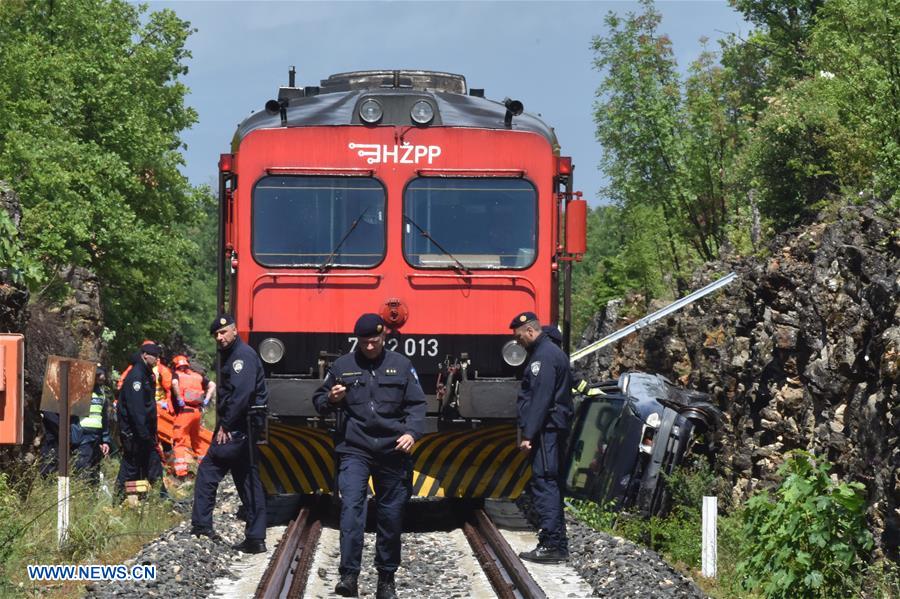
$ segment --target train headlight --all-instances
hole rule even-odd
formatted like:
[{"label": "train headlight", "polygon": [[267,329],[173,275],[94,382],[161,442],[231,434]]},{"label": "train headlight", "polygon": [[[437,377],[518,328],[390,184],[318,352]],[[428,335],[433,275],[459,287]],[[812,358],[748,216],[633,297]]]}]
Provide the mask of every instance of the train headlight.
[{"label": "train headlight", "polygon": [[426,125],[431,122],[434,117],[434,110],[430,103],[424,100],[418,100],[412,107],[410,114],[412,120],[419,125]]},{"label": "train headlight", "polygon": [[515,341],[511,340],[505,344],[502,350],[502,357],[507,364],[514,367],[521,365],[525,360],[527,356],[525,348],[520,345]]},{"label": "train headlight", "polygon": [[285,351],[285,346],[281,340],[274,338],[265,338],[259,345],[259,355],[263,361],[270,364],[274,364],[278,362],[283,358]]},{"label": "train headlight", "polygon": [[374,124],[380,121],[383,115],[383,109],[380,103],[376,100],[369,98],[362,102],[359,109],[359,115],[362,121],[369,124]]}]

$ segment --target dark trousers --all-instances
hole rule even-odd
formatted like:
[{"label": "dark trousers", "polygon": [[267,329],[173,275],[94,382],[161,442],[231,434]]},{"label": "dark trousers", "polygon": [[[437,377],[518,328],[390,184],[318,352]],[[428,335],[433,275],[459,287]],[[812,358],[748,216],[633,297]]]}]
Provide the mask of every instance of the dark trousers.
[{"label": "dark trousers", "polygon": [[409,456],[400,452],[394,452],[381,456],[363,456],[355,454],[341,454],[340,459],[338,485],[341,497],[340,536],[341,557],[339,570],[341,575],[360,572],[367,510],[368,480],[371,474],[374,483],[377,528],[374,564],[379,572],[395,572],[399,566],[401,558],[401,538],[404,508],[412,492],[412,466]]},{"label": "dark trousers", "polygon": [[[247,516],[245,528],[245,538],[251,540],[266,540],[266,510],[265,497],[258,471],[258,456],[254,455],[251,466],[249,442],[246,435],[240,432],[232,432],[232,441],[222,444],[212,444],[198,469],[195,484],[194,500],[192,512],[192,525],[197,528],[211,529],[213,524],[212,514],[215,504],[218,485],[226,474],[230,471]],[[254,445],[253,452],[258,452]]]},{"label": "dark trousers", "polygon": [[566,532],[563,506],[562,491],[564,487],[564,475],[562,463],[564,457],[565,431],[551,430],[544,430],[532,444],[531,457],[532,474],[531,487],[535,510],[538,515],[540,528],[539,543],[544,546],[566,550],[568,546]]},{"label": "dark trousers", "polygon": [[[160,456],[156,448],[155,437],[151,440],[142,440],[133,437],[129,440],[123,439],[121,445],[122,451],[120,469],[116,481],[117,494],[121,496],[124,492],[125,482],[135,480],[148,480],[151,484],[162,478],[162,468]],[[161,495],[165,496],[165,486],[161,490]]]},{"label": "dark trousers", "polygon": [[92,484],[97,484],[99,481],[100,464],[102,457],[102,452],[100,448],[102,437],[101,431],[97,430],[85,429],[80,444],[72,448],[75,455],[75,468],[77,475],[83,477]]}]

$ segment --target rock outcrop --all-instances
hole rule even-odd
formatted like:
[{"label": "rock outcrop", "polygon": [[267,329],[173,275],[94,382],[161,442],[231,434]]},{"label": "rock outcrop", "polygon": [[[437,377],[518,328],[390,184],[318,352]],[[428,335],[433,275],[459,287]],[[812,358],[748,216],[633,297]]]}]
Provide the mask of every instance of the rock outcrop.
[{"label": "rock outcrop", "polygon": [[[54,299],[32,298],[23,284],[15,282],[5,265],[0,265],[0,332],[17,332],[25,334],[25,395],[26,399],[25,438],[27,448],[35,435],[39,433],[39,409],[47,355],[57,355],[99,361],[105,357],[106,345],[102,338],[103,326],[99,280],[92,272],[80,267],[70,267],[59,271],[56,284],[61,291]],[[22,217],[22,211],[17,195],[8,185],[0,181],[0,209],[8,215],[14,227],[18,228]]]},{"label": "rock outcrop", "polygon": [[[880,217],[872,207],[848,206],[808,226],[780,234],[769,247],[769,256],[711,264],[693,280],[695,289],[732,270],[739,279],[720,291],[584,360],[579,366],[595,377],[612,378],[632,368],[657,372],[690,387],[709,393],[726,415],[718,464],[721,473],[732,482],[734,499],[743,499],[757,487],[770,483],[787,450],[807,449],[834,462],[836,475],[864,483],[868,492],[870,522],[878,534],[879,548],[896,557],[900,540],[900,317],[900,230],[896,221]],[[630,322],[618,316],[628,304],[616,301],[591,323],[582,340],[586,343]]]}]

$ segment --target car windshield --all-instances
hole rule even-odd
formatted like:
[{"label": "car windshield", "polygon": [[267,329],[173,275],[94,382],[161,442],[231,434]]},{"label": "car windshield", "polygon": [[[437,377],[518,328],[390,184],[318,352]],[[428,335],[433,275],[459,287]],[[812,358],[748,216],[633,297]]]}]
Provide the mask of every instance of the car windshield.
[{"label": "car windshield", "polygon": [[253,192],[252,248],[256,262],[266,266],[292,267],[303,266],[348,266],[369,267],[380,263],[385,253],[385,190],[376,179],[355,177],[290,176],[266,176],[258,182]]},{"label": "car windshield", "polygon": [[406,259],[413,266],[425,268],[458,268],[460,264],[472,269],[526,268],[534,262],[536,243],[536,191],[532,184],[523,179],[501,178],[417,178],[407,186],[404,196],[403,248]]}]

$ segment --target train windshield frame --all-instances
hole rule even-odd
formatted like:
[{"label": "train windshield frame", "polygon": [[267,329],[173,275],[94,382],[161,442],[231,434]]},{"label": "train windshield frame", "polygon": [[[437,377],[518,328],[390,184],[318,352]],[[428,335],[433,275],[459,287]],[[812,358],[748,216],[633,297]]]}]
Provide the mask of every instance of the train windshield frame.
[{"label": "train windshield frame", "polygon": [[331,267],[374,268],[384,260],[386,253],[386,188],[382,182],[372,177],[352,177],[285,175],[271,175],[259,178],[252,190],[251,246],[254,260],[262,266],[288,268]]},{"label": "train windshield frame", "polygon": [[528,180],[520,178],[482,177],[418,177],[408,182],[403,195],[403,257],[410,266],[420,269],[443,269],[463,266],[468,269],[507,270],[523,270],[533,265],[537,257],[538,227],[538,195],[536,187]]}]

